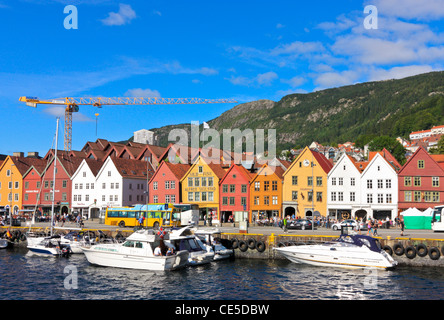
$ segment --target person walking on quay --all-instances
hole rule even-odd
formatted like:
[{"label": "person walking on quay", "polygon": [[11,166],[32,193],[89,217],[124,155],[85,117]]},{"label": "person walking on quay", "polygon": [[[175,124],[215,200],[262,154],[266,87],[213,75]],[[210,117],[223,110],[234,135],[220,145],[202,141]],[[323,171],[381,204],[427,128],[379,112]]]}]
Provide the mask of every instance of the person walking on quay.
[{"label": "person walking on quay", "polygon": [[287,231],[287,217],[284,217],[283,222],[283,228],[285,234]]},{"label": "person walking on quay", "polygon": [[401,231],[401,236],[404,236],[404,228],[405,226],[403,218],[402,217],[399,221],[399,223]]}]

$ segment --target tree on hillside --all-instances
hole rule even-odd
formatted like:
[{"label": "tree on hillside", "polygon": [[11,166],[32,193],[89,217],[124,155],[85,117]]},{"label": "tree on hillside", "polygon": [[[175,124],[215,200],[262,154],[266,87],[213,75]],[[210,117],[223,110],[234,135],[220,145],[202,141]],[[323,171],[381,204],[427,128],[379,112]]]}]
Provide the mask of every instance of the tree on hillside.
[{"label": "tree on hillside", "polygon": [[444,154],[444,135],[443,135],[438,142],[437,147],[435,148],[430,149],[430,153],[435,154]]},{"label": "tree on hillside", "polygon": [[369,144],[369,150],[372,151],[381,151],[385,148],[386,149],[395,157],[398,162],[402,165],[404,164],[406,160],[405,156],[406,152],[406,149],[394,138],[387,136],[381,136],[372,140]]}]

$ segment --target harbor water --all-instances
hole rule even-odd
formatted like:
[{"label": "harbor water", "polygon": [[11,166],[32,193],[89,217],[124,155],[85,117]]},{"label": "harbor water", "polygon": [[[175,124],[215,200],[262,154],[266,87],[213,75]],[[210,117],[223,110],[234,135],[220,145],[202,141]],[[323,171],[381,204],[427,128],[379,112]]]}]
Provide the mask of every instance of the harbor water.
[{"label": "harbor water", "polygon": [[364,270],[352,270],[336,268],[323,268],[296,264],[283,260],[274,260],[240,259],[215,262],[210,264],[171,272],[153,272],[101,267],[90,265],[83,254],[73,255],[68,258],[45,257],[33,255],[24,248],[16,248],[9,250],[0,250],[0,300],[7,300],[238,300],[411,300],[435,300],[444,298],[444,274],[441,268],[413,268],[403,267],[390,271]]}]

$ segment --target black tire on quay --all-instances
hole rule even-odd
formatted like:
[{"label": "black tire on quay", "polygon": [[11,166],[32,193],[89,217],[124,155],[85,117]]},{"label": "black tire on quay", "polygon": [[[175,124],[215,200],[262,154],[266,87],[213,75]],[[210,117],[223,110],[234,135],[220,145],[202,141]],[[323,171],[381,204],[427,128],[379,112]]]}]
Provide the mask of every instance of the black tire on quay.
[{"label": "black tire on quay", "polygon": [[398,243],[396,243],[393,247],[393,249],[394,253],[398,256],[402,256],[404,254],[405,250],[402,244]]},{"label": "black tire on quay", "polygon": [[420,245],[419,243],[416,247],[417,254],[419,257],[423,257],[427,256],[428,252],[428,249],[426,245],[421,243]]},{"label": "black tire on quay", "polygon": [[441,254],[440,253],[439,249],[437,247],[433,247],[429,249],[428,254],[430,258],[430,259],[434,260],[438,260],[439,259]]},{"label": "black tire on quay", "polygon": [[383,247],[383,249],[384,251],[391,256],[393,255],[393,250],[390,246],[386,245]]},{"label": "black tire on quay", "polygon": [[256,248],[256,245],[257,241],[255,239],[251,238],[247,240],[247,244],[249,249],[253,249],[252,250]]},{"label": "black tire on quay", "polygon": [[262,241],[258,241],[256,244],[256,250],[261,253],[265,251],[266,247],[265,243]]},{"label": "black tire on quay", "polygon": [[239,242],[239,250],[243,252],[246,252],[248,249],[249,248],[247,242],[243,240],[242,240],[240,241]]},{"label": "black tire on quay", "polygon": [[233,249],[237,249],[239,246],[239,240],[237,238],[233,238],[231,241],[232,247]]},{"label": "black tire on quay", "polygon": [[412,259],[416,258],[417,252],[414,246],[408,246],[405,250],[405,254],[407,258]]}]

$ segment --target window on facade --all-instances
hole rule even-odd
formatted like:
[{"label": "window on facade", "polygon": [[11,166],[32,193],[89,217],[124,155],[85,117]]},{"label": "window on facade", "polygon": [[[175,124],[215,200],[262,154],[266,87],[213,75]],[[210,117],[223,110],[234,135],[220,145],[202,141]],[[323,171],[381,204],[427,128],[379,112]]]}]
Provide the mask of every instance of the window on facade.
[{"label": "window on facade", "polygon": [[298,176],[292,176],[292,185],[298,185]]},{"label": "window on facade", "polygon": [[414,186],[421,186],[421,177],[415,176],[414,179]]},{"label": "window on facade", "polygon": [[111,175],[111,171],[108,171],[108,177],[112,176]]},{"label": "window on facade", "polygon": [[338,179],[338,184],[339,186],[343,186],[343,179],[344,178],[340,177]]},{"label": "window on facade", "polygon": [[194,201],[193,198],[194,193],[193,192],[189,192],[188,195],[188,201],[192,201],[190,202]]},{"label": "window on facade", "polygon": [[312,191],[308,191],[307,193],[308,197],[308,201],[311,202],[313,201],[313,192]]},{"label": "window on facade", "polygon": [[351,178],[350,179],[350,184],[351,186],[355,186],[355,178],[353,177]]},{"label": "window on facade", "polygon": [[383,187],[383,179],[378,179],[377,182],[377,187],[378,189],[382,189]]},{"label": "window on facade", "polygon": [[158,203],[158,196],[156,195],[153,196],[153,201],[154,203]]},{"label": "window on facade", "polygon": [[[323,178],[321,177],[317,177],[316,180],[316,184],[318,187],[322,187],[323,183]],[[342,179],[342,178],[339,179],[341,179],[340,182],[341,184],[342,182],[341,183]]]},{"label": "window on facade", "polygon": [[386,187],[387,189],[391,189],[391,179],[386,179]]},{"label": "window on facade", "polygon": [[247,202],[247,198],[245,197],[241,197],[241,204],[242,206],[246,206]]},{"label": "window on facade", "polygon": [[277,205],[278,203],[278,196],[272,196],[272,203],[273,205]]},{"label": "window on facade", "polygon": [[175,189],[175,181],[173,180],[171,181],[170,182],[170,189]]},{"label": "window on facade", "polygon": [[177,202],[176,201],[175,195],[171,195],[170,199],[171,197],[171,202],[173,203]]},{"label": "window on facade", "polygon": [[199,192],[195,192],[194,197],[195,201],[200,201],[200,193]]},{"label": "window on facade", "polygon": [[203,166],[198,166],[198,173],[203,173]]},{"label": "window on facade", "polygon": [[332,177],[331,181],[333,186],[337,185],[336,184],[336,177]]},{"label": "window on facade", "polygon": [[206,192],[202,192],[201,195],[201,201],[207,201],[207,193]]},{"label": "window on facade", "polygon": [[29,194],[25,193],[24,198],[25,201],[28,201],[28,195]]},{"label": "window on facade", "polygon": [[316,201],[318,202],[322,202],[322,192],[317,192],[316,195]]},{"label": "window on facade", "polygon": [[439,181],[439,177],[432,177],[432,187],[438,187],[440,186]]},{"label": "window on facade", "polygon": [[377,201],[379,204],[383,203],[383,197],[384,199],[383,194],[378,194],[377,197]]},{"label": "window on facade", "polygon": [[439,204],[440,200],[440,193],[438,192],[432,192],[432,202],[438,202]]},{"label": "window on facade", "polygon": [[254,196],[254,205],[259,205],[260,204],[259,201],[259,196]]},{"label": "window on facade", "polygon": [[86,177],[86,172],[83,172],[83,177]]},{"label": "window on facade", "polygon": [[166,203],[170,203],[170,195],[165,195],[165,201]]},{"label": "window on facade", "polygon": [[255,182],[254,187],[254,191],[260,191],[260,182]]},{"label": "window on facade", "polygon": [[224,193],[228,193],[228,186],[229,185],[225,184],[223,185],[222,186],[222,192]]},{"label": "window on facade", "polygon": [[102,183],[102,189],[106,189],[106,183]]},{"label": "window on facade", "polygon": [[[94,189],[94,183],[91,183],[91,189]],[[118,187],[118,183],[116,183],[116,190]]]},{"label": "window on facade", "polygon": [[372,180],[367,180],[367,187],[368,189],[372,189]]},{"label": "window on facade", "polygon": [[230,205],[234,206],[235,204],[235,197],[230,197]]},{"label": "window on facade", "polygon": [[392,204],[392,194],[386,194],[386,203],[390,204],[391,202]]},{"label": "window on facade", "polygon": [[102,195],[102,200],[103,202],[106,201],[106,196],[104,195]]},{"label": "window on facade", "polygon": [[169,189],[170,187],[170,181],[166,180],[165,183],[165,189]]},{"label": "window on facade", "polygon": [[298,199],[298,191],[292,191],[292,201],[297,201]]},{"label": "window on facade", "polygon": [[307,186],[313,186],[313,177],[307,177]]},{"label": "window on facade", "polygon": [[278,186],[278,182],[276,181],[272,181],[272,191],[277,191]]},{"label": "window on facade", "polygon": [[269,205],[269,196],[264,196],[264,205]]},{"label": "window on facade", "polygon": [[24,186],[25,189],[28,189],[29,187],[29,181],[25,181]]},{"label": "window on facade", "polygon": [[421,202],[421,192],[419,191],[415,191],[414,194],[414,202]]},{"label": "window on facade", "polygon": [[230,184],[230,193],[235,193],[235,185],[234,184]]},{"label": "window on facade", "polygon": [[206,187],[207,185],[207,178],[206,177],[202,177],[201,185],[202,187]]},{"label": "window on facade", "polygon": [[222,204],[224,205],[228,205],[228,197],[222,197]]},{"label": "window on facade", "polygon": [[355,192],[350,192],[350,202],[355,202]]},{"label": "window on facade", "polygon": [[158,183],[159,182],[155,181],[153,183],[153,190],[158,190]]},{"label": "window on facade", "polygon": [[264,181],[264,191],[269,191],[269,181]]},{"label": "window on facade", "polygon": [[195,187],[199,187],[200,185],[200,180],[197,176],[194,180],[194,183]]},{"label": "window on facade", "polygon": [[[67,193],[65,192],[63,193],[62,194],[62,201],[66,201],[67,199]],[[88,198],[86,199],[88,202]],[[87,197],[89,196],[85,196]]]},{"label": "window on facade", "polygon": [[367,194],[367,203],[371,204],[372,202],[373,204],[373,195],[371,194]]},{"label": "window on facade", "polygon": [[338,201],[343,201],[344,200],[343,197],[343,192],[338,192]]},{"label": "window on facade", "polygon": [[241,193],[247,193],[247,185],[243,185],[245,184],[241,185]]},{"label": "window on facade", "polygon": [[425,160],[418,160],[418,169],[424,169],[425,166],[424,161]]},{"label": "window on facade", "polygon": [[412,182],[411,177],[407,176],[405,177],[404,178],[404,186],[411,186],[412,184]]},{"label": "window on facade", "polygon": [[331,199],[332,201],[336,201],[336,192],[331,192]]},{"label": "window on facade", "polygon": [[188,185],[189,187],[193,187],[193,178],[188,178]]},{"label": "window on facade", "polygon": [[412,192],[410,191],[405,191],[404,194],[404,201],[409,202],[413,201],[412,200]]}]

